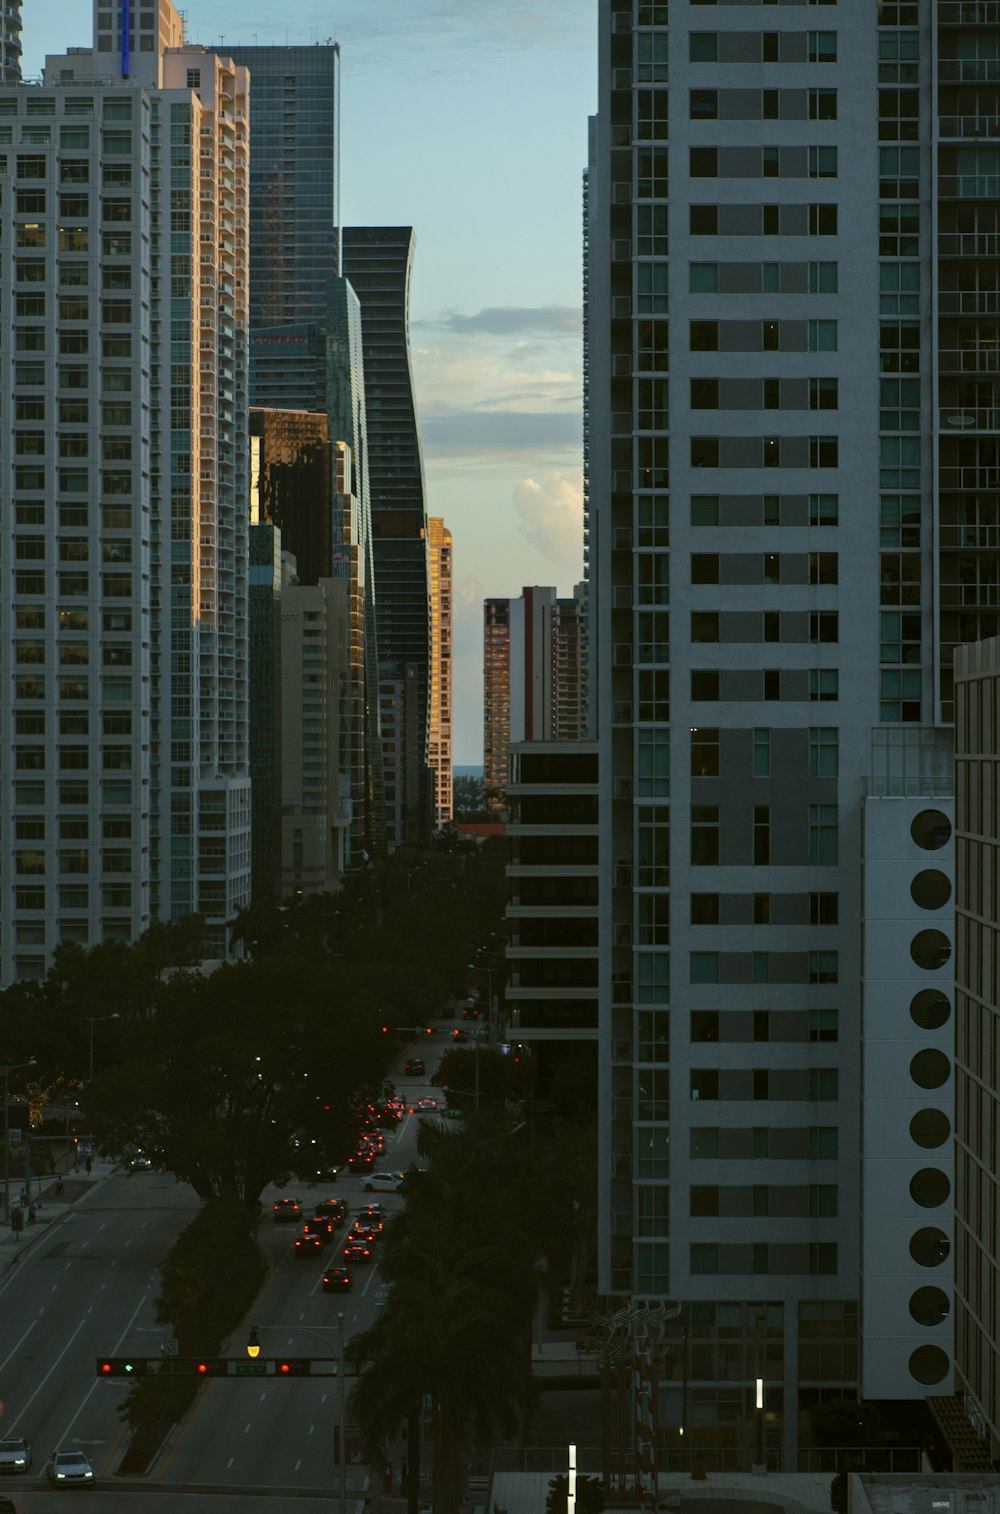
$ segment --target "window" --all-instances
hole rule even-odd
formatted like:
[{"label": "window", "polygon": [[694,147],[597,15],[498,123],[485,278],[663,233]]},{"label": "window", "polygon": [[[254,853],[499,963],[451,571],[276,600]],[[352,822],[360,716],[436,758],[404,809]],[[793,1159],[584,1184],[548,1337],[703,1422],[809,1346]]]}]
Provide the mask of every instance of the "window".
[{"label": "window", "polygon": [[838,864],[839,848],[838,805],[834,804],[809,805],[809,865],[834,866]]},{"label": "window", "polygon": [[718,321],[696,321],[689,322],[689,343],[691,352],[718,351]]},{"label": "window", "polygon": [[636,252],[638,257],[665,257],[668,252],[668,207],[664,205],[653,205],[645,204],[636,206]]},{"label": "window", "polygon": [[809,728],[809,773],[811,777],[837,776],[839,772],[838,728]]},{"label": "window", "polygon": [[755,866],[770,865],[770,808],[766,806],[755,806],[753,813],[753,862]]},{"label": "window", "polygon": [[838,406],[838,380],[834,378],[809,378],[809,409],[814,410],[836,410]]},{"label": "window", "polygon": [[716,235],[718,231],[718,206],[694,204],[689,207],[689,228],[691,236],[702,235]]},{"label": "window", "polygon": [[699,669],[691,671],[691,698],[693,702],[711,702],[718,701],[720,694],[720,675],[718,670],[710,669]]},{"label": "window", "polygon": [[810,294],[827,293],[837,293],[838,285],[837,269],[838,265],[834,262],[811,262],[809,266],[808,282]]},{"label": "window", "polygon": [[839,639],[839,617],[837,612],[810,612],[809,631],[809,639],[811,643],[836,643]]},{"label": "window", "polygon": [[838,1096],[838,1071],[834,1068],[811,1068],[809,1072],[809,1099],[815,1101],[829,1101],[836,1100]]},{"label": "window", "polygon": [[753,731],[753,777],[770,777],[770,729],[764,728],[758,728]]},{"label": "window", "polygon": [[710,866],[718,865],[719,853],[719,810],[717,806],[705,806],[693,805],[691,811],[690,841],[691,845],[691,865]]},{"label": "window", "polygon": [[808,33],[808,62],[813,63],[831,63],[837,61],[837,34],[833,31],[815,31]]},{"label": "window", "polygon": [[719,894],[693,893],[689,895],[690,907],[690,924],[695,925],[718,925],[720,916],[719,911]]},{"label": "window", "polygon": [[813,585],[834,584],[838,583],[838,553],[817,553],[809,553],[809,582]]},{"label": "window", "polygon": [[824,178],[836,178],[838,170],[836,146],[810,146],[809,151],[809,177],[813,179]]},{"label": "window", "polygon": [[837,436],[825,435],[809,437],[809,467],[814,468],[838,467],[839,442]]},{"label": "window", "polygon": [[834,951],[810,951],[808,955],[809,959],[809,984],[834,983],[838,982],[838,953]]},{"label": "window", "polygon": [[692,89],[689,94],[689,113],[691,120],[716,119],[718,114],[717,91],[710,89]]},{"label": "window", "polygon": [[689,151],[689,173],[691,178],[718,178],[718,149],[713,147],[691,147]]},{"label": "window", "polygon": [[719,379],[700,378],[690,380],[690,409],[709,410],[717,410],[719,406]]},{"label": "window", "polygon": [[691,293],[718,293],[718,263],[690,263],[689,268],[689,289]]},{"label": "window", "polygon": [[640,32],[637,38],[637,83],[665,83],[668,78],[668,36],[666,32],[654,33]]},{"label": "window", "polygon": [[692,1275],[714,1275],[719,1273],[719,1246],[715,1243],[690,1243],[689,1270]]},{"label": "window", "polygon": [[691,581],[693,585],[719,584],[719,554],[695,553],[691,555]]},{"label": "window", "polygon": [[714,777],[719,775],[719,732],[717,728],[696,727],[691,730],[690,748],[691,758],[691,777]]},{"label": "window", "polygon": [[809,1156],[811,1160],[822,1159],[834,1159],[838,1158],[839,1148],[838,1131],[837,1127],[809,1127]]},{"label": "window", "polygon": [[809,89],[808,94],[808,114],[810,120],[837,120],[837,91],[833,89]]},{"label": "window", "polygon": [[836,235],[838,226],[837,205],[828,203],[809,204],[808,211],[808,229],[810,235]]},{"label": "window", "polygon": [[838,1038],[838,1027],[839,1013],[837,1009],[814,1009],[809,1011],[809,1041],[815,1043],[826,1042],[836,1042]]},{"label": "window", "polygon": [[718,34],[713,32],[691,32],[689,36],[689,61],[694,62],[718,62]]},{"label": "window", "polygon": [[836,320],[813,320],[808,322],[807,331],[808,351],[815,352],[838,351],[838,324]]},{"label": "window", "polygon": [[664,263],[638,262],[636,272],[636,297],[638,314],[665,314],[668,310],[668,265]]}]

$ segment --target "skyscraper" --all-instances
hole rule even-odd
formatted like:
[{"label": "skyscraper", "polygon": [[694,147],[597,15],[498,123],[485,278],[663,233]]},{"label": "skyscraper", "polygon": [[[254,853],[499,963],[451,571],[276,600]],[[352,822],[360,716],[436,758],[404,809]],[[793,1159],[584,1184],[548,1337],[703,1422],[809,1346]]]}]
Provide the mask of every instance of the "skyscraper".
[{"label": "skyscraper", "polygon": [[0,83],[18,82],[21,77],[20,61],[22,52],[21,41],[22,20],[21,15],[22,0],[0,0]]},{"label": "skyscraper", "polygon": [[586,736],[588,644],[585,584],[576,585],[572,597],[560,598],[554,586],[526,586],[517,599],[484,601],[484,779],[489,807],[504,808],[509,774],[510,748],[516,743],[580,740]]},{"label": "skyscraper", "polygon": [[410,227],[353,227],[343,232],[343,271],[360,298],[368,421],[368,446],[374,563],[378,597],[377,618],[384,704],[404,714],[396,723],[401,742],[396,760],[397,820],[392,843],[426,839],[431,821],[433,801],[427,757],[430,648],[429,573],[424,479],[410,361],[409,330],[409,297],[415,239]]},{"label": "skyscraper", "polygon": [[453,675],[452,646],[453,610],[452,603],[453,583],[452,534],[440,517],[429,517],[429,543],[431,634],[431,658],[428,755],[435,786],[435,824],[439,829],[453,820],[452,719]]},{"label": "skyscraper", "polygon": [[[251,339],[250,390],[254,406],[326,413],[332,449],[342,445],[348,472],[331,471],[330,523],[337,546],[332,572],[345,575],[345,591],[356,600],[349,640],[328,643],[351,662],[348,677],[355,692],[343,733],[351,751],[352,786],[355,798],[349,854],[352,867],[386,850],[376,612],[376,586],[372,555],[364,372],[359,302],[351,286],[340,274],[339,175],[339,47],[327,45],[312,47],[246,47],[233,50],[237,62],[249,67],[254,84],[250,116],[251,181],[250,324]],[[300,572],[312,582],[310,564],[301,559]],[[362,721],[356,733],[349,723]]]},{"label": "skyscraper", "polygon": [[[810,1406],[831,1391],[899,1399],[949,1392],[950,1323],[923,1310],[920,1290],[931,1282],[917,1236],[946,1218],[949,1145],[925,1150],[911,1116],[944,1103],[919,1081],[943,1026],[921,1018],[925,991],[951,1002],[947,954],[924,950],[923,931],[951,931],[916,880],[928,868],[919,815],[950,808],[951,647],[997,625],[996,493],[991,491],[996,203],[987,170],[997,126],[995,71],[985,60],[997,28],[980,6],[887,0],[877,7],[669,6],[644,0],[601,0],[601,96],[587,178],[588,450],[591,575],[601,759],[601,973],[602,1035],[600,1285],[603,1291],[677,1300],[676,1351],[688,1340],[688,1391],[669,1389],[668,1421],[743,1466],[755,1459],[755,1379],[763,1379],[766,1444],[789,1465],[808,1435]],[[947,1259],[932,1281],[947,1292]]]},{"label": "skyscraper", "polygon": [[246,285],[246,74],[203,48],[183,48],[180,16],[171,4],[138,8],[135,32],[95,4],[95,48],[47,58],[44,87],[0,86],[3,133],[22,148],[5,156],[0,283],[10,320],[0,351],[0,385],[9,418],[0,441],[0,531],[5,542],[0,628],[16,671],[0,719],[13,774],[0,799],[4,843],[2,981],[41,975],[59,941],[133,940],[151,923],[198,912],[206,918],[210,951],[226,954],[226,924],[249,899],[250,794],[247,766]]}]

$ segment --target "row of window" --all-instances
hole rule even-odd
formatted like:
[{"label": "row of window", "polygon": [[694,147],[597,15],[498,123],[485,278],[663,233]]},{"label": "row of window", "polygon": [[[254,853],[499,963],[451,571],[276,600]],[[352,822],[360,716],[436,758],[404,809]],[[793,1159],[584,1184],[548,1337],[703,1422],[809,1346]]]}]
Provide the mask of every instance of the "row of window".
[{"label": "row of window", "polygon": [[690,924],[695,925],[742,924],[767,925],[773,922],[785,925],[837,925],[839,918],[839,895],[834,892],[814,892],[807,894],[755,893],[747,895],[739,894],[693,893],[689,895]]},{"label": "row of window", "polygon": [[[838,229],[838,207],[836,203],[791,204],[693,204],[689,206],[689,231],[691,236],[721,236],[728,237],[751,236],[834,236]],[[703,173],[699,177],[714,177],[718,175]]]},{"label": "row of window", "polygon": [[[689,982],[693,984],[809,984],[813,985],[834,984],[839,981],[838,955],[836,951],[816,951],[806,952],[763,952],[743,953],[689,952]],[[641,943],[667,945],[667,940],[656,942],[648,941]],[[764,855],[764,865],[770,864],[770,855]],[[825,1039],[836,1040],[834,1035]],[[640,904],[644,896],[639,895]]]},{"label": "row of window", "polygon": [[692,1218],[721,1217],[838,1217],[838,1187],[834,1184],[786,1185],[757,1185],[736,1187],[696,1184],[689,1188],[689,1213]]},{"label": "row of window", "polygon": [[[46,911],[47,891],[45,885],[34,884],[28,885],[18,884],[13,891],[15,908],[19,911]],[[101,889],[101,908],[130,908],[132,903],[132,885],[128,883],[118,883],[113,885],[103,885]],[[84,886],[69,889],[59,888],[59,907],[67,909],[89,909],[89,889]]]},{"label": "row of window", "polygon": [[[839,406],[839,382],[836,377],[766,378],[739,378],[725,379],[705,377],[689,379],[689,402],[692,410],[755,410],[836,410]],[[822,323],[809,323],[819,328]]]},{"label": "row of window", "polygon": [[[700,778],[720,776],[721,739],[744,734],[728,730],[723,732],[721,728],[694,726],[690,732],[690,776]],[[807,735],[808,773],[809,777],[837,777],[839,770],[839,733],[837,727],[816,727],[798,735]],[[773,731],[769,728],[755,728],[752,732],[752,777],[771,777],[771,751]],[[795,734],[781,728],[782,739]],[[704,918],[696,923],[717,923]],[[703,896],[716,898],[716,908],[719,896]],[[719,815],[715,810],[716,824]]]},{"label": "row of window", "polygon": [[804,89],[745,89],[721,90],[714,87],[689,90],[689,115],[692,120],[825,120],[837,120],[837,89],[822,88]]},{"label": "row of window", "polygon": [[[813,436],[769,437],[752,436],[744,437],[694,436],[690,437],[690,460],[692,468],[836,468],[839,464],[839,438],[835,435],[817,435]],[[886,486],[892,486],[897,482],[895,478],[886,480]],[[919,451],[919,440],[915,439],[914,444]]]},{"label": "row of window", "polygon": [[[708,553],[693,553],[690,558],[691,584],[698,585],[726,583],[735,584],[788,584],[833,585],[838,583],[838,554],[831,552],[813,552],[808,554],[796,553],[730,554]],[[816,638],[836,640],[836,636]]]},{"label": "row of window", "polygon": [[[837,804],[809,804],[808,809],[807,850],[803,850],[796,835],[785,836],[785,848],[790,854],[780,860],[786,865],[835,866],[839,859],[839,831],[838,808]],[[690,833],[690,861],[692,866],[715,866],[720,864],[721,846],[720,809],[718,805],[693,804],[691,808]],[[756,865],[771,864],[771,807],[757,805],[752,810],[752,831],[749,840]],[[812,977],[813,971],[819,972],[830,966],[826,953],[810,953],[809,979],[797,981],[823,981]],[[764,952],[752,954],[761,960],[759,968],[755,964],[751,981],[771,981],[769,976],[757,977],[757,973],[770,974],[769,959],[772,954]],[[732,823],[727,822],[727,846],[732,849],[735,839]],[[713,957],[718,972],[718,953],[692,955]],[[836,972],[836,953],[832,953],[832,969]],[[710,977],[690,981],[718,981]]]},{"label": "row of window", "polygon": [[[89,219],[91,212],[91,197],[86,194],[60,194],[58,200],[58,214],[63,223]],[[47,214],[50,207],[46,190],[33,190],[15,189],[15,212],[21,216],[38,216]],[[111,198],[101,196],[100,201],[100,215],[104,223],[130,223],[133,218],[133,201],[131,197]],[[130,165],[122,165],[116,172],[130,174]],[[105,175],[111,171],[110,167],[105,170]],[[55,213],[56,207],[53,203],[51,208]]]},{"label": "row of window", "polygon": [[839,1011],[835,1008],[806,1010],[762,1010],[744,1011],[693,1010],[690,1014],[690,1039],[692,1043],[708,1042],[747,1043],[837,1042],[839,1032]]},{"label": "row of window", "polygon": [[735,63],[788,62],[832,63],[837,61],[837,32],[830,30],[802,33],[785,30],[773,32],[690,32],[688,40],[689,62]]},{"label": "row of window", "polygon": [[728,1274],[776,1275],[835,1275],[837,1271],[838,1244],[817,1242],[806,1245],[786,1244],[757,1244],[729,1245],[713,1243],[691,1243],[689,1249],[689,1269],[692,1274],[705,1275]]}]

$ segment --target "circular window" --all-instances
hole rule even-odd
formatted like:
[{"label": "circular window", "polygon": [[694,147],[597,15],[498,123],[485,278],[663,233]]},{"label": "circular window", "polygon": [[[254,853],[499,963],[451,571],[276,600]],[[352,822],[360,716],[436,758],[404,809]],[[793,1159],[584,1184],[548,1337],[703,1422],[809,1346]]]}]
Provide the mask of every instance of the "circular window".
[{"label": "circular window", "polygon": [[927,1108],[919,1111],[911,1118],[909,1129],[912,1140],[921,1147],[928,1149],[939,1147],[947,1140],[950,1134],[950,1122],[946,1114],[938,1109]]},{"label": "circular window", "polygon": [[918,1052],[910,1061],[910,1075],[915,1084],[924,1089],[933,1089],[942,1086],[948,1079],[950,1072],[950,1063],[948,1057],[937,1049],[930,1048]]},{"label": "circular window", "polygon": [[939,1324],[949,1315],[950,1305],[948,1297],[944,1291],[935,1286],[924,1286],[915,1291],[909,1302],[909,1310],[913,1318],[921,1325],[931,1327]]},{"label": "circular window", "polygon": [[911,1018],[921,1029],[934,1030],[944,1025],[949,1019],[951,1006],[946,996],[939,989],[925,989],[917,993],[913,998],[910,1005]]},{"label": "circular window", "polygon": [[909,1244],[909,1251],[912,1258],[918,1265],[928,1268],[941,1265],[947,1258],[950,1252],[950,1241],[943,1231],[935,1227],[923,1227],[912,1235]]},{"label": "circular window", "polygon": [[952,889],[950,880],[945,873],[935,869],[927,869],[917,874],[912,880],[910,887],[911,897],[917,906],[926,910],[937,910],[944,906],[950,898]]},{"label": "circular window", "polygon": [[945,1173],[937,1169],[925,1168],[917,1171],[910,1180],[909,1190],[912,1198],[919,1205],[926,1208],[937,1207],[946,1201],[950,1193],[950,1182]]},{"label": "circular window", "polygon": [[911,837],[919,848],[926,850],[936,850],[946,845],[951,838],[952,830],[951,822],[943,812],[936,810],[923,810],[916,815],[911,824]]},{"label": "circular window", "polygon": [[940,930],[925,930],[918,933],[911,942],[910,953],[913,960],[920,969],[929,971],[939,969],[947,963],[951,954],[951,945],[948,939]]},{"label": "circular window", "polygon": [[949,1368],[949,1360],[947,1355],[939,1346],[923,1345],[912,1353],[909,1360],[910,1375],[918,1382],[925,1385],[937,1384],[947,1375]]}]

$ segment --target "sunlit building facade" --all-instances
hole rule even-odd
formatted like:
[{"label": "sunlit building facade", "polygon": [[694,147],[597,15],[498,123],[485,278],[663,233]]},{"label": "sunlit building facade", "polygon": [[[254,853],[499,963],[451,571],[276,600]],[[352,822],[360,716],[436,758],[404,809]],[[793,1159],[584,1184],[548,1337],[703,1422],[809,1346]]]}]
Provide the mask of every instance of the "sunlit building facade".
[{"label": "sunlit building facade", "polygon": [[12,655],[12,682],[0,718],[15,780],[3,786],[0,821],[4,838],[2,980],[41,976],[58,942],[132,941],[152,923],[198,912],[206,919],[210,955],[227,953],[226,925],[250,897],[250,807],[247,740],[246,304],[247,82],[245,72],[202,48],[183,48],[181,18],[167,3],[132,7],[140,25],[125,35],[101,5],[94,8],[96,46],[47,59],[43,87],[0,86],[0,130],[14,150],[4,156],[0,285],[10,317],[0,349],[0,393],[20,397],[0,440],[0,527],[5,543],[0,628]]},{"label": "sunlit building facade", "polygon": [[435,822],[438,829],[448,824],[453,820],[452,715],[453,678],[452,649],[452,611],[453,577],[452,534],[440,517],[429,517],[429,548],[431,632],[431,659],[428,758],[435,782]]}]

